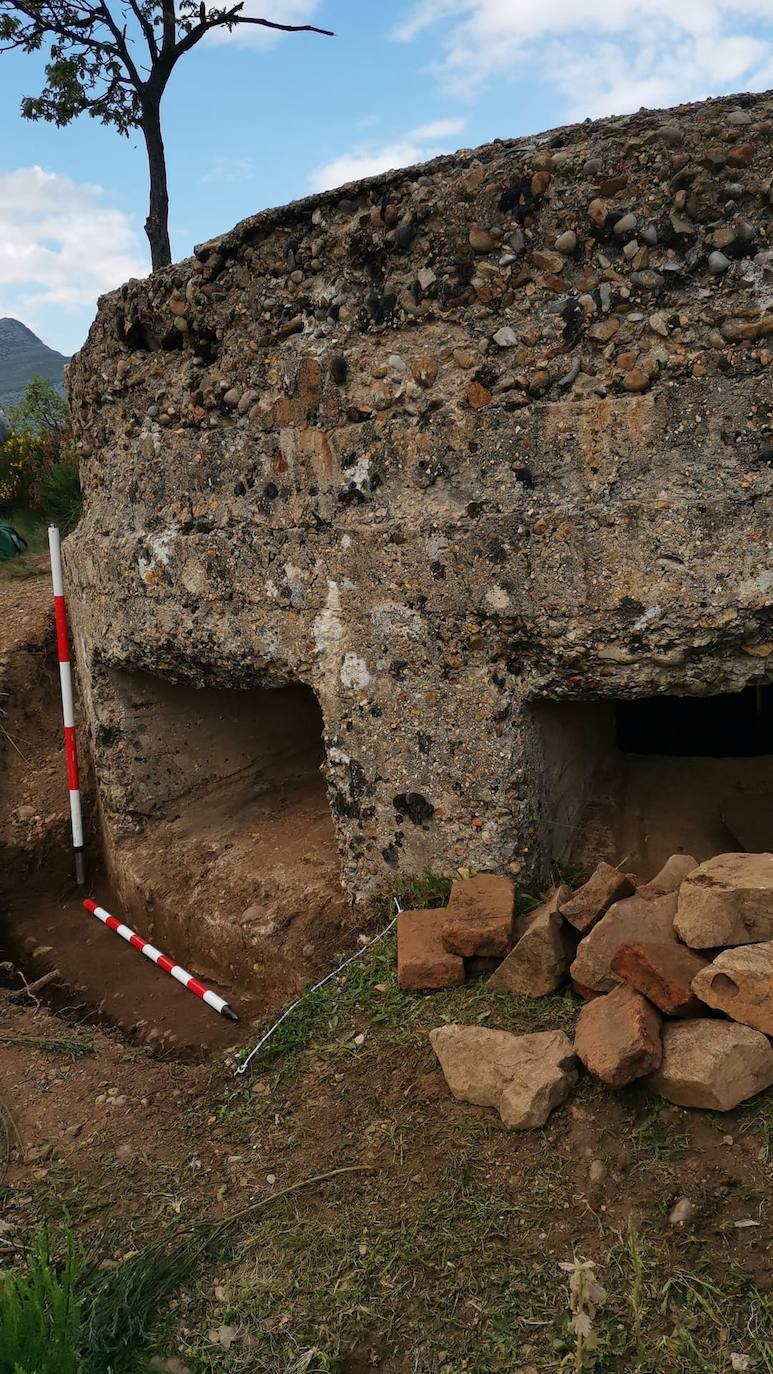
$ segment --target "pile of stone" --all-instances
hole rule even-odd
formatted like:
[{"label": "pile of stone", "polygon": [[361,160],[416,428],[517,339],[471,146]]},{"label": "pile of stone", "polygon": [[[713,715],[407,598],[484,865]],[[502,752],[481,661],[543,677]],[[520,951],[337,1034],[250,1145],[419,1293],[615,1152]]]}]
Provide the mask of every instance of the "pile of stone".
[{"label": "pile of stone", "polygon": [[432,1031],[430,1039],[452,1093],[460,1100],[496,1107],[506,1125],[523,1129],[544,1124],[551,1110],[564,1100],[577,1078],[578,1062],[613,1089],[642,1078],[656,1094],[678,1105],[727,1111],[773,1084],[773,921],[773,854],[721,854],[700,865],[688,855],[675,854],[655,877],[645,884],[603,862],[577,892],[558,886],[535,912],[516,917],[514,884],[508,878],[487,874],[454,882],[446,909],[402,912],[398,921],[398,980],[404,989],[439,989],[463,983],[468,967],[492,967],[490,987],[521,996],[543,997],[568,981],[585,1002],[577,1022],[574,1047],[562,1030],[523,1035],[465,1025],[448,1025]]}]

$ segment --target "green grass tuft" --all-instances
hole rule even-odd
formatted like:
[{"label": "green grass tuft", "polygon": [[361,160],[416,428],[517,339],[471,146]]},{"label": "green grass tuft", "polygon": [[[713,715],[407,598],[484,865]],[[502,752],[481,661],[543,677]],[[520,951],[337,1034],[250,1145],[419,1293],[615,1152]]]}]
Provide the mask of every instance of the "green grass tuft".
[{"label": "green grass tuft", "polygon": [[81,1374],[79,1355],[81,1331],[81,1313],[75,1287],[82,1269],[82,1262],[71,1232],[68,1228],[64,1262],[57,1266],[53,1260],[48,1234],[42,1231],[37,1237],[25,1269],[7,1271],[0,1279],[0,1374]]}]

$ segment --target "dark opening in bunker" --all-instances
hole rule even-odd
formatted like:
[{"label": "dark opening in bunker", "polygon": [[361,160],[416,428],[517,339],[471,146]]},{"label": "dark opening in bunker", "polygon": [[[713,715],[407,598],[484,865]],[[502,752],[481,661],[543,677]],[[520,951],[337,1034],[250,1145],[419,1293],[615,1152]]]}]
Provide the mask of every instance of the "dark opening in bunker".
[{"label": "dark opening in bunker", "polygon": [[615,863],[623,862],[645,876],[652,873],[674,852],[687,852],[700,861],[721,851],[773,850],[773,687],[754,685],[736,693],[533,703],[532,710],[537,765],[540,777],[542,848],[554,863],[591,866],[602,856]]},{"label": "dark opening in bunker", "polygon": [[737,693],[703,697],[661,696],[618,702],[616,710],[616,728],[617,748],[627,753],[689,757],[720,758],[731,756],[741,758],[773,754],[773,686],[751,686]]}]

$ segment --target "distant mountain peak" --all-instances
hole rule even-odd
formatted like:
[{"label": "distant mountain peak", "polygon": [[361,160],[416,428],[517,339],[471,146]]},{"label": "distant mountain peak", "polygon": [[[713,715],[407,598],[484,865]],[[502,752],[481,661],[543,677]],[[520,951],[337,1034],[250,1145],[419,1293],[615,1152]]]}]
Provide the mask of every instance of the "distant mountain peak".
[{"label": "distant mountain peak", "polygon": [[20,321],[11,317],[1,317],[0,322],[0,408],[7,412],[20,401],[29,381],[38,377],[51,383],[61,392],[64,388],[64,366],[68,359],[63,355],[45,345],[31,329]]}]

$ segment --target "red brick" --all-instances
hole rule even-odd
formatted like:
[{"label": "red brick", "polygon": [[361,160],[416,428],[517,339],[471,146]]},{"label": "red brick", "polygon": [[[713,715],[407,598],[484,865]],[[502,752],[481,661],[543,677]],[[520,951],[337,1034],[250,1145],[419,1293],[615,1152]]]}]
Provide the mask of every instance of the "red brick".
[{"label": "red brick", "polygon": [[451,953],[443,945],[442,932],[445,909],[420,911],[407,910],[400,913],[397,924],[397,942],[398,984],[404,990],[430,990],[455,986],[465,981],[464,959]]},{"label": "red brick", "polygon": [[610,993],[586,1004],[580,1012],[575,1033],[575,1052],[590,1072],[612,1087],[621,1087],[657,1069],[662,1059],[661,1023],[658,1011],[643,997],[624,983]]},{"label": "red brick", "polygon": [[671,941],[642,941],[624,944],[616,952],[611,962],[612,970],[629,985],[645,996],[663,1012],[675,1016],[704,1015],[702,1003],[691,991],[691,982],[710,961],[694,951]]},{"label": "red brick", "polygon": [[635,887],[629,876],[602,861],[586,883],[573,894],[560,908],[561,915],[583,935],[587,933],[614,903],[633,894]]},{"label": "red brick", "polygon": [[453,884],[448,906],[443,912],[442,938],[445,948],[451,953],[463,957],[485,956],[503,958],[512,948],[515,895],[514,883],[509,877],[493,874],[479,874],[472,878],[456,880]]}]

